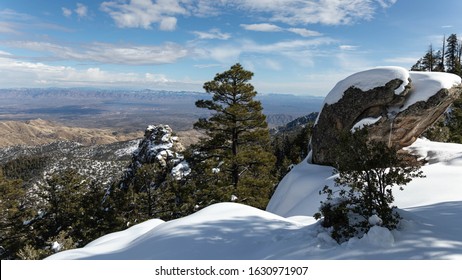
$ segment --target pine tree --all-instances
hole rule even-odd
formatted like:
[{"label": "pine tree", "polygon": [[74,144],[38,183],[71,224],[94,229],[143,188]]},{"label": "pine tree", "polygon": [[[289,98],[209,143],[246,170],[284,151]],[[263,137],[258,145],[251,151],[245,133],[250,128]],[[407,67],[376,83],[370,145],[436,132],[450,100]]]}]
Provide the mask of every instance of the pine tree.
[{"label": "pine tree", "polygon": [[18,250],[26,244],[28,230],[27,221],[33,217],[33,208],[27,196],[27,193],[20,180],[9,180],[4,178],[2,170],[0,168],[0,191],[1,195],[0,202],[0,253],[1,259],[16,259]]},{"label": "pine tree", "polygon": [[438,69],[439,67],[439,71],[444,72],[445,72],[445,64],[446,48],[446,38],[444,35],[443,39],[443,43],[441,56],[441,60]]},{"label": "pine tree", "polygon": [[270,139],[268,127],[261,103],[254,99],[257,93],[249,82],[253,76],[252,72],[246,70],[239,64],[235,64],[227,71],[217,74],[213,80],[205,83],[204,88],[207,93],[213,94],[212,100],[200,100],[195,103],[197,107],[207,109],[213,112],[209,119],[202,118],[194,124],[194,128],[202,130],[206,133],[207,138],[203,139],[196,148],[196,175],[203,174],[202,179],[198,179],[203,184],[212,185],[211,193],[219,194],[217,200],[229,200],[233,194],[239,201],[256,207],[265,208],[275,181],[271,172],[274,166],[275,159],[270,150]]},{"label": "pine tree", "polygon": [[451,34],[447,39],[446,63],[447,68],[447,72],[457,74],[461,75],[460,74],[460,65],[458,56],[459,50],[459,43],[456,34]]},{"label": "pine tree", "polygon": [[434,65],[436,65],[435,56],[435,54],[433,50],[433,46],[431,44],[426,54],[423,58],[422,65],[423,63],[423,70],[426,71],[430,71],[430,72],[434,70]]}]

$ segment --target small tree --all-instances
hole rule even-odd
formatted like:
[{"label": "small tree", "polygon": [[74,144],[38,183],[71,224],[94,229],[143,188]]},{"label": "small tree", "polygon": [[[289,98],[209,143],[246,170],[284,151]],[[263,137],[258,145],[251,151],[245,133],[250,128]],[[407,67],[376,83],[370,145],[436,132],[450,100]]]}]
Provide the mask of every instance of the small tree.
[{"label": "small tree", "polygon": [[406,162],[400,157],[395,148],[386,146],[384,142],[367,141],[367,129],[362,129],[352,133],[345,133],[340,136],[340,144],[336,150],[337,157],[335,171],[338,176],[335,180],[335,188],[325,187],[322,192],[327,194],[327,200],[322,203],[318,217],[324,216],[323,227],[332,227],[332,237],[339,242],[343,242],[354,236],[361,236],[371,227],[378,224],[389,229],[395,229],[399,221],[399,215],[393,210],[397,207],[391,206],[394,200],[392,186],[400,186],[400,189],[414,178],[423,177],[419,164]]},{"label": "small tree", "polygon": [[194,170],[196,176],[202,187],[206,184],[213,188],[221,188],[211,192],[218,194],[215,199],[229,201],[233,194],[239,201],[253,206],[262,208],[266,207],[275,179],[272,173],[275,161],[270,149],[270,137],[265,115],[261,113],[263,109],[260,102],[254,99],[257,93],[249,82],[252,77],[253,73],[244,69],[240,64],[235,64],[227,71],[217,74],[213,80],[205,83],[204,88],[206,92],[213,94],[212,100],[200,100],[196,102],[196,107],[208,109],[213,112],[210,118],[203,118],[194,124],[194,128],[202,130],[206,133],[207,137],[196,146]]}]

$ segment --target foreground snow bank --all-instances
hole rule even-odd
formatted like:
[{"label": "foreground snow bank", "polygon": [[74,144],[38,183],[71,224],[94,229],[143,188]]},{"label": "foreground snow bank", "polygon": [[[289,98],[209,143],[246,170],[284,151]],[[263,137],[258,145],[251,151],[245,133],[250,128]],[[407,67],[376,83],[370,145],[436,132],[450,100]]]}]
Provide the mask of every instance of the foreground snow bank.
[{"label": "foreground snow bank", "polygon": [[316,259],[320,260],[335,259],[462,259],[462,228],[459,223],[462,212],[462,189],[460,185],[462,178],[462,145],[438,143],[423,140],[419,140],[408,149],[428,160],[429,164],[423,167],[426,178],[413,180],[403,191],[395,190],[396,204],[400,209],[400,214],[403,218],[397,230],[392,231],[375,225],[362,239],[354,238],[340,245],[330,238],[328,231],[311,217],[317,209],[322,198],[317,192],[325,185],[333,183],[332,168],[308,164],[306,160],[296,166],[281,183],[268,206],[268,212],[235,203],[221,203],[210,206],[190,216],[167,222],[154,219],[132,227],[126,230],[101,237],[83,248],[61,252],[51,256],[47,259],[228,259]]},{"label": "foreground snow bank", "polygon": [[298,243],[304,232],[299,230],[305,226],[303,223],[292,221],[258,209],[235,203],[220,203],[208,207],[194,214],[187,217],[167,222],[149,221],[124,231],[105,236],[89,244],[84,248],[62,252],[49,257],[49,259],[260,259],[271,258],[275,252],[280,252],[283,241],[291,239]]},{"label": "foreground snow bank", "polygon": [[[432,142],[424,139],[418,139],[415,143],[406,149],[412,153],[418,155],[420,159],[424,159],[429,163],[421,168],[426,178],[417,178],[404,187],[404,191],[394,190],[395,203],[399,208],[403,208],[438,203],[445,201],[462,201],[462,189],[459,182],[462,182],[462,144]],[[320,203],[325,197],[319,195],[319,191],[326,185],[333,187],[334,183],[333,167],[310,164],[306,159],[292,169],[290,173],[281,181],[266,210],[284,217],[304,215],[311,216],[318,211]]]}]

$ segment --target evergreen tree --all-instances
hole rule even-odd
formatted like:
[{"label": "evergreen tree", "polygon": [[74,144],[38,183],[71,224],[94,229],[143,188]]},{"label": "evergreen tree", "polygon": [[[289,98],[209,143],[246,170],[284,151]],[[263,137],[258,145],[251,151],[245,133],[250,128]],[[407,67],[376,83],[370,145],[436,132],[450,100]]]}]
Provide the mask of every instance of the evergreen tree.
[{"label": "evergreen tree", "polygon": [[[423,135],[433,141],[447,142],[462,143],[462,96],[457,99],[446,113],[431,127],[425,131]],[[434,61],[433,65],[436,65],[433,71],[449,72],[457,75],[462,76],[462,67],[461,62],[462,44],[460,40],[458,40],[456,34],[451,34],[448,38],[444,37],[443,42],[442,51],[439,50],[434,53]],[[418,60],[411,70],[416,71],[428,71],[427,62],[426,62],[430,56],[429,53],[432,49],[430,46],[430,49],[425,56]]]},{"label": "evergreen tree", "polygon": [[449,142],[460,143],[462,143],[462,96],[461,96],[452,104],[450,113],[448,113],[448,117],[447,126],[449,128],[450,134],[449,138]]},{"label": "evergreen tree", "polygon": [[9,180],[4,178],[2,170],[0,168],[0,191],[1,195],[0,204],[0,253],[1,259],[16,259],[18,250],[26,244],[28,231],[27,221],[33,217],[32,205],[27,196],[26,190],[23,186],[21,180]]},{"label": "evergreen tree", "polygon": [[196,175],[202,174],[201,184],[213,185],[211,192],[217,194],[216,200],[230,200],[232,195],[241,202],[257,207],[265,208],[275,181],[274,177],[271,173],[274,165],[275,159],[270,150],[270,137],[265,115],[262,112],[262,106],[260,102],[254,99],[257,93],[249,82],[253,76],[252,72],[246,70],[239,64],[235,64],[227,71],[217,74],[213,80],[205,83],[204,88],[207,93],[213,94],[212,100],[200,100],[195,103],[197,107],[211,110],[212,114],[210,118],[202,118],[193,126],[197,129],[203,130],[207,136],[196,147]]},{"label": "evergreen tree", "polygon": [[273,136],[272,144],[273,152],[276,158],[275,173],[278,177],[278,181],[282,180],[282,179],[288,172],[291,165],[300,163],[308,154],[309,150],[308,151],[309,141],[312,134],[313,122],[309,122],[300,129],[292,132],[286,132],[278,133]]},{"label": "evergreen tree", "polygon": [[461,68],[459,56],[459,42],[456,34],[451,34],[447,39],[446,61],[447,72],[456,74],[461,75]]}]

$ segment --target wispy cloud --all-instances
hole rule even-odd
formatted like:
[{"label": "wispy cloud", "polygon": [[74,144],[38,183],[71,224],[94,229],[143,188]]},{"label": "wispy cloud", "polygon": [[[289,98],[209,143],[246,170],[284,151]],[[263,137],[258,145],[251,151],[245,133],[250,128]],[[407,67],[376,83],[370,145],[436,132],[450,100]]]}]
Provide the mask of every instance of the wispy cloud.
[{"label": "wispy cloud", "polygon": [[0,22],[0,33],[9,33],[13,34],[18,33],[16,26],[12,23],[6,22]]},{"label": "wispy cloud", "polygon": [[94,43],[75,46],[69,46],[56,44],[47,42],[25,41],[6,42],[9,46],[45,53],[41,59],[56,60],[69,60],[76,61],[93,62],[109,64],[136,65],[151,65],[172,63],[184,57],[188,54],[188,49],[177,44],[173,43],[166,43],[162,45],[155,46],[145,45],[126,45],[124,46],[105,43]]},{"label": "wispy cloud", "polygon": [[303,37],[306,37],[321,36],[322,34],[316,31],[309,30],[305,28],[283,28],[277,25],[268,23],[260,23],[258,24],[241,24],[240,26],[246,30],[260,32],[289,32],[297,34]]},{"label": "wispy cloud", "polygon": [[340,50],[345,51],[354,51],[358,49],[359,47],[360,46],[350,45],[340,45],[339,48]]},{"label": "wispy cloud", "polygon": [[414,57],[400,57],[388,58],[384,60],[384,62],[399,65],[407,65],[407,66],[415,64],[419,58],[420,57],[416,56]]},{"label": "wispy cloud", "polygon": [[0,17],[5,20],[23,21],[27,21],[33,19],[33,17],[29,15],[24,13],[20,13],[10,9],[2,9],[4,10],[0,10]]},{"label": "wispy cloud", "polygon": [[[388,8],[398,0],[278,0],[152,0],[131,0],[127,1],[113,0],[101,3],[101,10],[109,14],[113,19],[118,27],[125,28],[138,28],[151,29],[156,23],[162,29],[162,22],[166,17],[175,18],[179,16],[214,17],[224,13],[230,9],[238,10],[244,15],[253,16],[258,13],[258,17],[270,22],[280,22],[294,26],[318,23],[328,25],[337,25],[350,24],[360,20],[368,20],[372,19],[377,10]],[[244,25],[244,28],[262,31],[278,28],[267,23],[262,24]],[[293,33],[300,33],[304,36],[314,36],[302,30],[294,30]],[[167,30],[172,30],[171,24]],[[171,18],[170,23],[174,23]]]},{"label": "wispy cloud", "polygon": [[280,32],[284,30],[284,29],[276,25],[267,23],[262,23],[258,24],[241,24],[240,26],[246,30],[262,32]]},{"label": "wispy cloud", "polygon": [[77,6],[75,10],[74,10],[76,14],[77,14],[79,18],[83,18],[88,16],[88,7],[83,4],[79,3],[77,3],[76,6]]},{"label": "wispy cloud", "polygon": [[126,1],[109,1],[101,3],[101,10],[109,14],[113,19],[118,27],[125,28],[138,28],[151,29],[153,24],[157,24],[159,29],[167,31],[175,30],[177,21],[175,15],[185,15],[189,13],[184,7],[180,5],[181,0],[159,0],[154,2],[150,0],[132,0],[127,3]]},{"label": "wispy cloud", "polygon": [[61,8],[63,16],[69,18],[75,13],[79,19],[82,19],[88,17],[89,15],[88,16],[89,11],[87,6],[81,3],[77,3],[75,9],[72,10],[72,9],[65,7],[63,7]]},{"label": "wispy cloud", "polygon": [[309,30],[304,28],[288,28],[287,31],[297,34],[303,37],[309,37],[318,36],[322,36],[322,34],[316,31]]},{"label": "wispy cloud", "polygon": [[321,38],[297,40],[286,40],[269,44],[264,44],[248,39],[243,39],[223,44],[214,45],[196,46],[194,50],[194,55],[200,59],[209,59],[223,63],[231,63],[237,61],[241,58],[256,55],[269,55],[270,57],[266,58],[266,68],[273,69],[280,69],[280,64],[276,63],[280,57],[288,58],[296,63],[306,65],[312,65],[312,57],[317,55],[319,52],[319,47],[328,45],[337,42],[333,39],[324,37],[319,37]]},{"label": "wispy cloud", "polygon": [[212,39],[227,40],[231,38],[231,34],[222,32],[218,29],[214,28],[206,32],[200,31],[193,31],[192,33],[196,35],[199,39],[209,40]]},{"label": "wispy cloud", "polygon": [[316,23],[330,25],[335,25],[350,24],[359,20],[368,20],[372,19],[377,9],[382,8],[388,8],[394,4],[398,0],[333,0],[329,1],[323,0],[223,0],[219,1],[207,0],[191,2],[198,2],[202,4],[202,10],[206,6],[208,10],[212,10],[219,14],[220,9],[227,8],[225,9],[233,8],[238,9],[246,13],[259,13],[259,16],[274,22],[281,22],[292,25]]},{"label": "wispy cloud", "polygon": [[188,81],[179,81],[168,78],[165,74],[148,72],[146,73],[124,72],[109,71],[96,67],[80,69],[74,67],[50,65],[42,63],[37,63],[14,59],[0,56],[0,72],[5,73],[4,75],[0,75],[0,82],[3,87],[49,87],[54,86],[67,87],[84,86],[107,87],[155,88],[157,89],[168,88],[184,89],[186,87],[200,89],[200,82]]},{"label": "wispy cloud", "polygon": [[68,18],[72,16],[73,13],[72,10],[64,7],[62,7],[62,13],[65,17],[69,17]]}]

